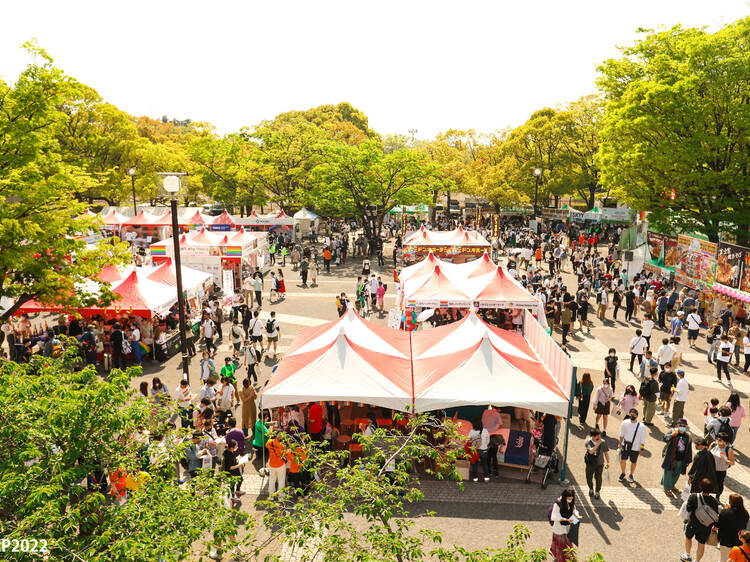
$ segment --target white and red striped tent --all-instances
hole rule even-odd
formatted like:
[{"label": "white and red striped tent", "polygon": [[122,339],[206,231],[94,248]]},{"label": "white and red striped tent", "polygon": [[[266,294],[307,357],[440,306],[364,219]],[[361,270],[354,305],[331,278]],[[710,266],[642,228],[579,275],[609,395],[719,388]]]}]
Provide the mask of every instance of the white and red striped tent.
[{"label": "white and red striped tent", "polygon": [[451,263],[438,259],[431,252],[425,259],[402,270],[400,274],[402,306],[421,307],[465,307],[474,306],[480,308],[525,308],[533,310],[542,324],[546,325],[542,303],[532,295],[517,281],[505,272],[502,267],[494,264],[486,253],[479,259],[459,264]]},{"label": "white and red striped tent", "polygon": [[[563,361],[556,354],[557,346],[549,345],[541,355],[520,333],[506,331],[486,324],[473,311],[459,322],[426,331],[406,332],[367,322],[350,309],[338,320],[313,328],[302,330],[270,379],[262,394],[262,405],[269,408],[313,401],[346,401],[366,403],[402,411],[425,411],[464,405],[496,405],[519,406],[566,417],[570,399],[574,365],[562,352]],[[548,337],[537,323],[537,338]]]}]

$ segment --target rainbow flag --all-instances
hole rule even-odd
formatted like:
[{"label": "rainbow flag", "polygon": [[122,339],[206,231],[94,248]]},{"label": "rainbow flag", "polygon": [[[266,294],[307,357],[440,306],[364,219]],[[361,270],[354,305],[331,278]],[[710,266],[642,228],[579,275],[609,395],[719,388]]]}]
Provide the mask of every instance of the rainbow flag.
[{"label": "rainbow flag", "polygon": [[142,352],[147,354],[151,352],[151,350],[150,346],[149,346],[142,341],[139,341],[139,342]]},{"label": "rainbow flag", "polygon": [[241,256],[242,254],[242,247],[240,246],[226,246],[226,255],[231,256]]},{"label": "rainbow flag", "polygon": [[166,256],[166,247],[164,246],[151,246],[151,252],[152,256]]}]

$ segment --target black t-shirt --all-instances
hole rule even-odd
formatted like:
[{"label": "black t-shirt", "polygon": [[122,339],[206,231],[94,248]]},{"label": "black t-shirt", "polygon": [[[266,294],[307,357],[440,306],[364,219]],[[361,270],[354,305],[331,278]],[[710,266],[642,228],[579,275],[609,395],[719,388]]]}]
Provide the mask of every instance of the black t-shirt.
[{"label": "black t-shirt", "polygon": [[663,371],[659,376],[660,388],[660,392],[665,393],[671,392],[672,386],[676,385],[677,379],[676,374],[672,371]]},{"label": "black t-shirt", "polygon": [[633,291],[629,290],[625,293],[626,301],[627,305],[629,306],[633,306],[635,302],[635,295]]},{"label": "black t-shirt", "polygon": [[223,455],[223,470],[229,473],[234,476],[239,476],[241,475],[239,467],[230,471],[230,467],[237,465],[237,453],[231,451],[225,448]]},{"label": "black t-shirt", "polygon": [[123,332],[117,329],[112,331],[110,337],[112,345],[116,349],[121,349],[123,340]]},{"label": "black t-shirt", "polygon": [[605,358],[605,374],[608,373],[612,375],[616,375],[616,367],[618,358],[615,355],[614,357],[607,355]]}]

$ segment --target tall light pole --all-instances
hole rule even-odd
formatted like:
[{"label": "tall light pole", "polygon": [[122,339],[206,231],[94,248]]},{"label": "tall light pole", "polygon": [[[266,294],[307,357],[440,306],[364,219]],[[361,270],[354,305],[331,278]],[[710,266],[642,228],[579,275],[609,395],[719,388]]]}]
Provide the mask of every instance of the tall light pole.
[{"label": "tall light pole", "polygon": [[537,206],[538,200],[538,191],[541,177],[542,173],[542,168],[536,168],[532,171],[536,181],[535,184],[534,205],[533,210],[535,220],[537,218],[538,210]]},{"label": "tall light pole", "polygon": [[132,193],[134,213],[134,217],[137,216],[136,191],[135,193],[135,176],[137,171],[135,167],[132,167],[127,170],[127,174],[130,176],[131,180]]},{"label": "tall light pole", "polygon": [[187,351],[185,308],[185,301],[183,291],[181,268],[181,262],[179,238],[179,231],[177,211],[177,201],[176,197],[181,187],[181,176],[186,176],[186,173],[160,173],[159,175],[163,176],[163,184],[164,190],[170,194],[170,207],[172,219],[172,231],[174,247],[175,263],[179,314],[180,346],[182,361],[183,379],[189,381],[189,359]]}]

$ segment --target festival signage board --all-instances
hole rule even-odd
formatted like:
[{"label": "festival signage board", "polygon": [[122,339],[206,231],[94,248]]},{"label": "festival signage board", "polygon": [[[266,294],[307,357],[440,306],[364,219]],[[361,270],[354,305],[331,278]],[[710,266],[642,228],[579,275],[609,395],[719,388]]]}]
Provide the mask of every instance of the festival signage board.
[{"label": "festival signage board", "polygon": [[723,285],[736,289],[740,288],[743,277],[743,269],[746,259],[748,249],[746,248],[728,243],[720,242],[718,249],[717,263],[715,281]]},{"label": "festival signage board", "polygon": [[686,235],[678,235],[675,274],[675,280],[680,283],[691,288],[701,289],[705,286],[712,286],[714,282],[714,277],[716,262],[717,244]]},{"label": "festival signage board", "polygon": [[747,250],[745,254],[743,272],[741,279],[741,284],[740,288],[742,291],[750,293],[750,250]]}]

